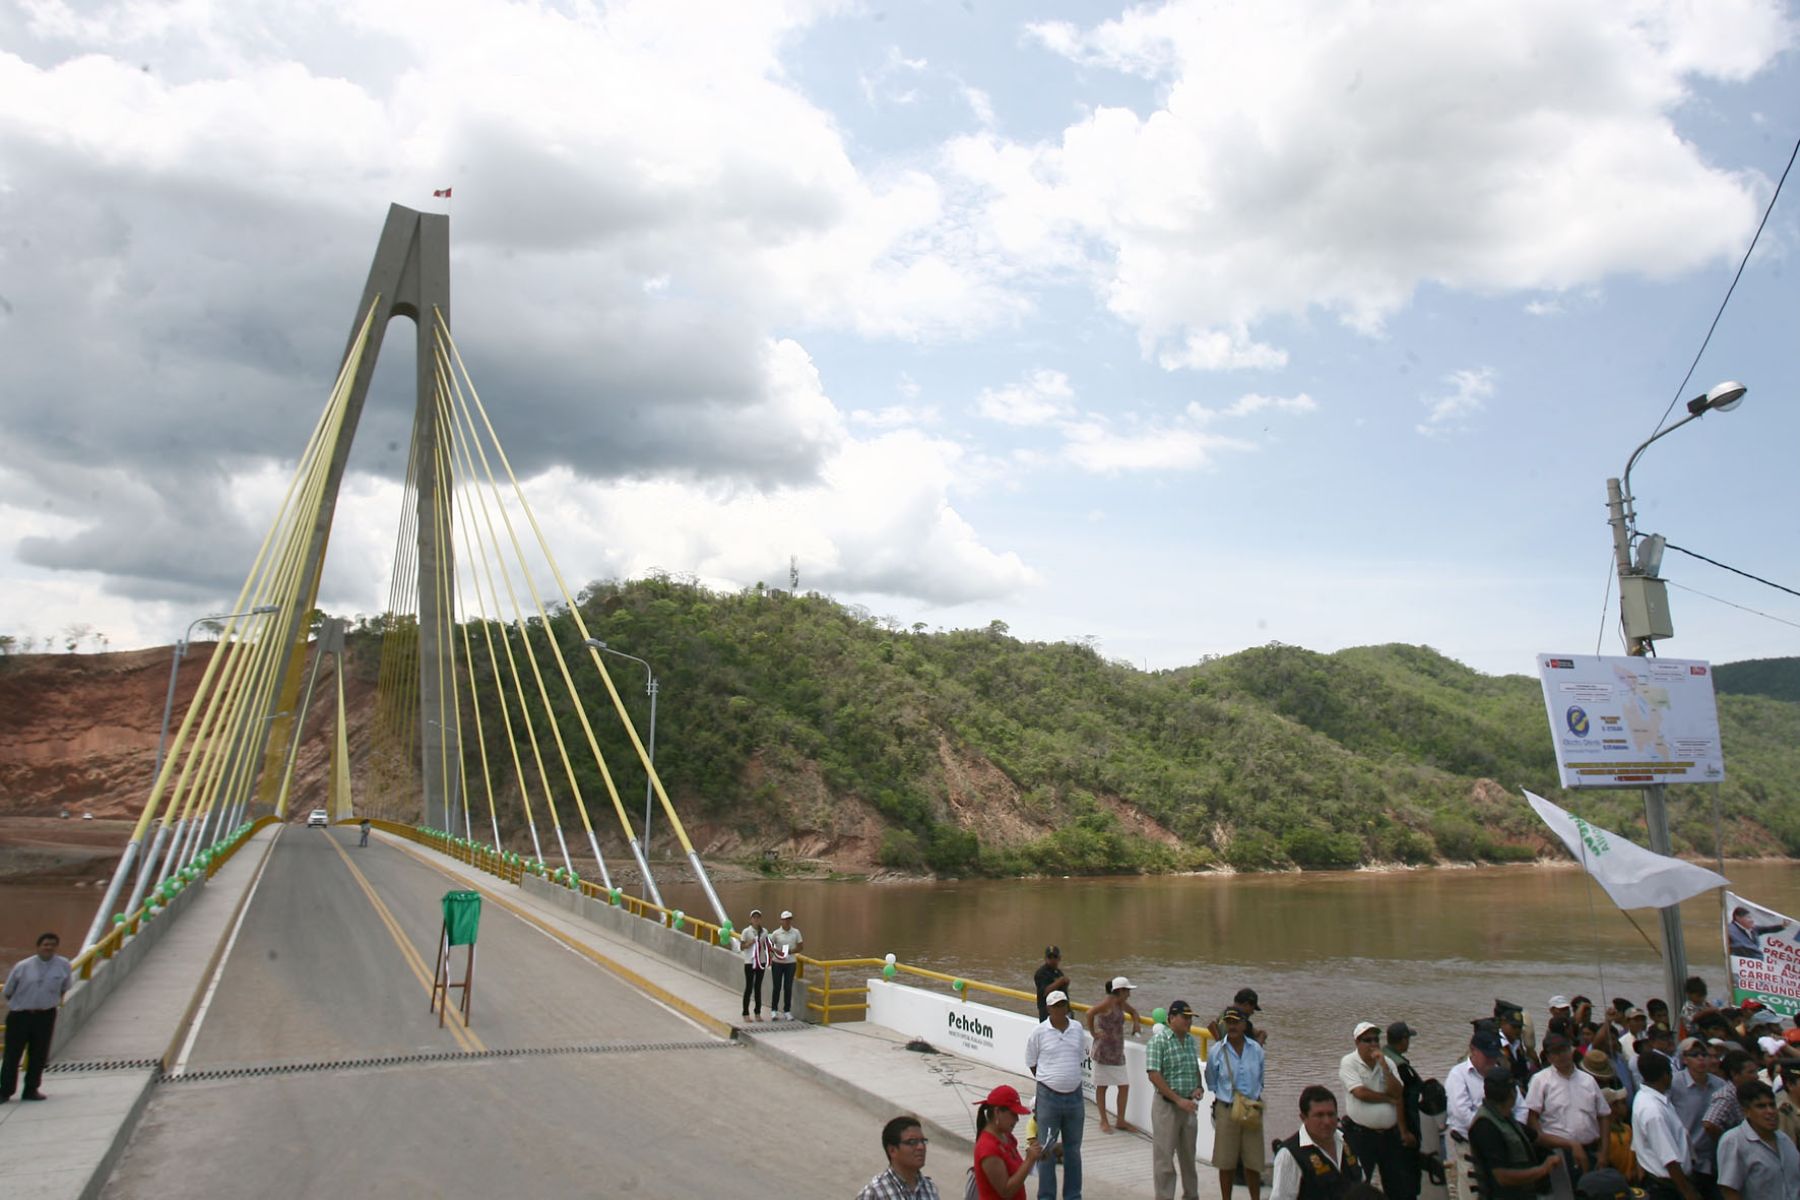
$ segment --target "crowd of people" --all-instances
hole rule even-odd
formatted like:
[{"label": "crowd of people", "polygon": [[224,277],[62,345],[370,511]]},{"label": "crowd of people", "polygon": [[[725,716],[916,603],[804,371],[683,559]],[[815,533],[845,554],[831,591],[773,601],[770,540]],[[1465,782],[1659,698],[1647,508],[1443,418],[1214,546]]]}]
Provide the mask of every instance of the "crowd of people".
[{"label": "crowd of people", "polygon": [[[1197,1121],[1210,1120],[1221,1198],[1230,1200],[1240,1183],[1252,1200],[1284,1200],[1419,1200],[1424,1189],[1453,1200],[1524,1200],[1557,1192],[1594,1200],[1800,1200],[1800,1027],[1752,999],[1739,1006],[1708,1000],[1705,981],[1693,977],[1677,1014],[1655,998],[1642,1007],[1616,997],[1601,1012],[1583,995],[1550,997],[1540,1038],[1523,1006],[1504,999],[1472,1023],[1466,1056],[1440,1080],[1424,1078],[1408,1055],[1416,1031],[1404,1021],[1355,1023],[1334,1083],[1313,1083],[1299,1094],[1299,1128],[1286,1139],[1264,1142],[1265,1033],[1256,1029],[1257,993],[1245,987],[1209,1026],[1210,1046],[1202,1055],[1194,1008],[1185,1000],[1170,1001],[1145,1046],[1145,1073],[1152,1091],[1149,1128],[1154,1194],[1160,1200],[1198,1200]],[[986,1200],[1020,1198],[1035,1173],[1039,1199],[1082,1196],[1083,1063],[1090,1056],[1101,1132],[1138,1131],[1128,1120],[1124,1039],[1138,1036],[1141,1022],[1127,977],[1114,977],[1082,1021],[1073,1016],[1059,947],[1051,945],[1035,974],[1039,1016],[1022,1063],[1037,1083],[1030,1106],[1012,1086],[996,1086],[977,1106],[977,1139],[964,1194]],[[924,1170],[926,1140],[916,1117],[896,1117],[882,1133],[889,1166],[861,1194],[863,1200],[932,1200],[940,1194]],[[1023,1143],[1014,1131],[1027,1120]]]}]

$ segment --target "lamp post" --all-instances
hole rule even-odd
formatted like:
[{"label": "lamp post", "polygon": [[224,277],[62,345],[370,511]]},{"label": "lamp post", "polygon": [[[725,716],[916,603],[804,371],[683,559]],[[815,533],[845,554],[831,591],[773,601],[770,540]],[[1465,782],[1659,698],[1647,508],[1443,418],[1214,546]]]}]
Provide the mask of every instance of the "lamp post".
[{"label": "lamp post", "polygon": [[[1641,454],[1653,443],[1711,411],[1727,412],[1737,407],[1748,389],[1740,383],[1727,380],[1687,403],[1687,416],[1655,434],[1634,449],[1620,477],[1607,480],[1608,508],[1620,594],[1620,615],[1628,656],[1653,655],[1655,639],[1673,637],[1665,583],[1658,575],[1664,540],[1658,534],[1645,538],[1634,561],[1631,542],[1636,533],[1635,508],[1630,489],[1630,472]],[[1687,965],[1678,905],[1660,909],[1667,994],[1672,1005],[1684,994]],[[1652,851],[1668,856],[1671,846],[1664,785],[1654,784],[1643,788],[1648,838]]]},{"label": "lamp post", "polygon": [[637,849],[637,853],[647,889],[653,902],[660,906],[662,901],[659,891],[650,873],[648,862],[654,790],[650,775],[654,769],[657,701],[659,684],[649,663],[641,658],[612,648],[605,641],[595,638],[588,638],[583,641],[586,646],[635,662],[644,667],[647,677],[647,692],[650,702],[647,754],[649,769],[646,773],[646,790],[644,822]]},{"label": "lamp post", "polygon": [[[277,605],[262,605],[246,611],[202,616],[194,620],[174,647],[170,676],[152,778],[154,785],[161,772],[170,722],[179,666],[194,629],[203,622],[269,614],[280,610]],[[132,840],[126,847],[83,944],[84,949],[99,939],[103,932],[141,850],[140,840]],[[167,821],[160,822],[149,853],[142,858],[136,885],[126,911],[134,907],[148,883],[150,874],[171,833]]]}]

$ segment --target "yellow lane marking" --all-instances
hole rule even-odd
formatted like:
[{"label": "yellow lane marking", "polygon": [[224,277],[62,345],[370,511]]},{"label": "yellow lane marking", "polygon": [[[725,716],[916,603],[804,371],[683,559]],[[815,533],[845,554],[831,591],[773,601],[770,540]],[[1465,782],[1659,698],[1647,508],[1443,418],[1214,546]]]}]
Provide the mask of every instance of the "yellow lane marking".
[{"label": "yellow lane marking", "polygon": [[[370,883],[336,839],[328,834],[328,840],[376,911],[415,977],[430,996],[433,990],[432,970],[426,966],[389,909],[376,893]],[[459,1010],[450,1009],[446,1024],[453,1036],[465,1051],[484,1051],[488,1048],[466,1025]]]},{"label": "yellow lane marking", "polygon": [[462,886],[476,891],[592,962],[622,979],[645,994],[659,1001],[723,1038],[730,1039],[735,1033],[731,1024],[708,1013],[693,1003],[654,983],[500,895],[442,866],[399,837],[390,835],[386,838],[394,847]]}]

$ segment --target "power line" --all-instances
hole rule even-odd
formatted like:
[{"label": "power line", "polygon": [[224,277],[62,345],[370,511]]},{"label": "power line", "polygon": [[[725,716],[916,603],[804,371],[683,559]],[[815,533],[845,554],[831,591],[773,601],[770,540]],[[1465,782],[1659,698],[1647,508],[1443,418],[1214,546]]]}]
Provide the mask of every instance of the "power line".
[{"label": "power line", "polygon": [[1669,580],[1664,582],[1678,589],[1716,602],[1796,628],[1800,628],[1800,623],[1739,604],[1724,599]]},{"label": "power line", "polygon": [[1674,550],[1733,573],[1800,598],[1800,591],[1771,581],[1744,570],[1739,569],[1688,549],[1665,541],[1666,549]]},{"label": "power line", "polygon": [[1800,140],[1797,141],[1748,247],[1712,321],[1700,347],[1664,413],[1657,423],[1656,430],[1660,430],[1670,413],[1682,398],[1739,281],[1777,200],[1797,156],[1800,156]]}]

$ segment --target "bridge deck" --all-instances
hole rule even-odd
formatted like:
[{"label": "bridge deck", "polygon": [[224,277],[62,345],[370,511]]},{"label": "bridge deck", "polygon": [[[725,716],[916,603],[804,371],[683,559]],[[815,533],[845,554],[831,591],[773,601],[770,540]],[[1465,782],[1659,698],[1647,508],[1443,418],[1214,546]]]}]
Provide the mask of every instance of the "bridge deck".
[{"label": "bridge deck", "polygon": [[[213,988],[202,977],[263,857],[260,843],[237,855],[62,1056],[62,1060],[161,1058],[192,999],[205,997],[200,1015],[170,1056],[177,1075],[153,1086],[154,1070],[56,1073],[53,1102],[10,1115],[45,1121],[39,1133],[9,1138],[0,1126],[0,1157],[34,1156],[35,1184],[11,1195],[81,1196],[133,1104],[149,1104],[103,1195],[121,1198],[167,1194],[254,1194],[262,1198],[381,1193],[415,1197],[571,1186],[583,1194],[685,1197],[714,1194],[853,1195],[878,1168],[880,1119],[903,1110],[923,1116],[934,1139],[927,1168],[947,1196],[962,1188],[971,1100],[1005,1075],[949,1056],[913,1054],[876,1027],[753,1026],[735,1042],[718,1035],[736,1021],[737,995],[472,868],[394,838],[359,849],[349,827],[326,831],[288,828],[276,840]],[[473,885],[490,894],[483,911],[472,1027],[440,1026],[426,1004],[444,890]],[[1137,1136],[1102,1137],[1089,1125],[1087,1194],[1098,1199],[1147,1191],[1150,1146]],[[1203,1170],[1202,1195],[1218,1194]]]},{"label": "bridge deck", "polygon": [[[440,1027],[426,1004],[447,877],[391,844],[357,848],[353,831],[288,829],[281,837],[178,1076],[159,1086],[104,1195],[114,1197],[165,1196],[173,1186],[195,1194],[284,1196],[498,1194],[523,1188],[670,1196],[763,1192],[852,1194],[870,1175],[871,1124],[815,1083],[794,1077],[636,991],[497,904],[483,905],[472,1028]],[[819,1155],[820,1141],[842,1142],[846,1153]]]}]

